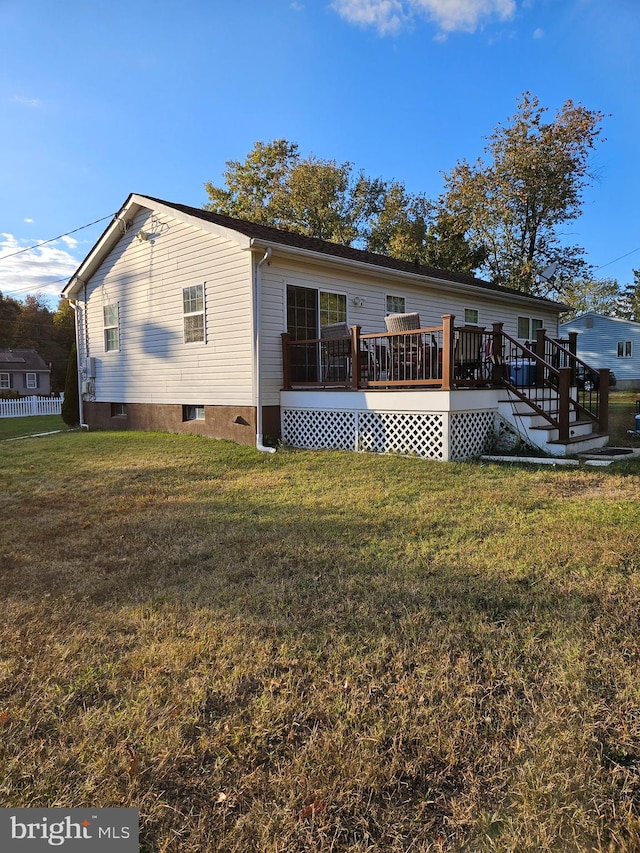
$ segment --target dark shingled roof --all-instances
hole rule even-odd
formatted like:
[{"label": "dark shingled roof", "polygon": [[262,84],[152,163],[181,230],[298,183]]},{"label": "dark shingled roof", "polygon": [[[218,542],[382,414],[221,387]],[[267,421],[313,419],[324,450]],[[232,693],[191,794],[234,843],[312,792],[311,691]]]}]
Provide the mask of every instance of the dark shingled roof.
[{"label": "dark shingled roof", "polygon": [[535,296],[510,288],[502,287],[470,275],[452,272],[433,267],[408,262],[383,255],[299,234],[295,232],[258,224],[205,210],[171,202],[149,196],[142,197],[156,202],[202,220],[236,231],[248,237],[282,246],[301,249],[334,257],[368,264],[388,269],[420,275],[424,277],[469,285],[503,294],[511,294],[536,300],[555,305],[559,304],[550,300]]},{"label": "dark shingled roof", "polygon": [[10,371],[49,372],[50,368],[44,361],[35,349],[0,349],[0,369],[6,372]]}]

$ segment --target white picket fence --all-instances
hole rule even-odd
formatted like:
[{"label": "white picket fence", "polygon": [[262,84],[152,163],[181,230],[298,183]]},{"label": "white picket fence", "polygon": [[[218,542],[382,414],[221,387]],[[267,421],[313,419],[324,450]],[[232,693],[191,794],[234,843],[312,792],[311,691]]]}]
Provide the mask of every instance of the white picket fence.
[{"label": "white picket fence", "polygon": [[60,415],[63,401],[62,397],[53,398],[39,397],[33,396],[33,397],[10,400],[0,400],[0,418],[21,417],[39,415]]}]

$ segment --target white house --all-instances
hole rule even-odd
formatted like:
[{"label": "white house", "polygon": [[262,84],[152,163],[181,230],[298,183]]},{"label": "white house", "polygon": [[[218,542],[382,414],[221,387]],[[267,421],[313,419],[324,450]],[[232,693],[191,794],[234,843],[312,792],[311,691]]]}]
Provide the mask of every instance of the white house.
[{"label": "white house", "polygon": [[[503,356],[532,365],[539,359],[538,385],[543,385],[543,361],[524,345],[541,334],[554,338],[559,334],[559,304],[492,285],[475,278],[430,268],[132,193],[64,289],[76,312],[81,418],[86,426],[190,432],[264,446],[280,438],[293,445],[405,451],[442,459],[465,458],[488,446],[505,393],[495,380],[504,374]],[[413,350],[422,356],[426,340],[434,355],[428,377],[423,366],[413,375],[392,373],[389,357],[407,339],[388,335],[384,317],[393,313],[420,315]],[[322,327],[343,323],[353,328],[353,338],[337,342],[342,351],[320,340]],[[466,344],[460,326],[472,331],[478,364],[474,376],[460,372]],[[328,357],[338,354],[339,370],[331,376],[325,369]]]},{"label": "white house", "polygon": [[634,321],[600,315],[592,312],[588,312],[562,324],[560,333],[567,335],[571,332],[577,333],[577,356],[596,368],[607,368],[614,371],[619,389],[640,389],[640,323]]}]

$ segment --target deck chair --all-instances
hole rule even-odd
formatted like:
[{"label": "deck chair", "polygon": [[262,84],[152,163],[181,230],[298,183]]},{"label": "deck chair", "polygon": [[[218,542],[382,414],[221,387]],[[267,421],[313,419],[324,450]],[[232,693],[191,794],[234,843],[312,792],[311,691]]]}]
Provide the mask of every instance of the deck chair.
[{"label": "deck chair", "polygon": [[321,326],[320,332],[322,360],[322,373],[324,381],[342,382],[347,380],[350,370],[351,346],[351,331],[346,321]]},{"label": "deck chair", "polygon": [[454,354],[455,377],[461,379],[476,379],[480,377],[483,358],[482,347],[484,328],[476,327],[467,328],[462,326],[458,331]]},{"label": "deck chair", "polygon": [[[392,378],[400,380],[418,378],[418,364],[421,347],[421,342],[416,335],[397,335],[389,339],[390,363]],[[421,329],[420,318],[417,312],[388,314],[384,319],[387,332],[392,333],[405,332],[409,333]]]}]

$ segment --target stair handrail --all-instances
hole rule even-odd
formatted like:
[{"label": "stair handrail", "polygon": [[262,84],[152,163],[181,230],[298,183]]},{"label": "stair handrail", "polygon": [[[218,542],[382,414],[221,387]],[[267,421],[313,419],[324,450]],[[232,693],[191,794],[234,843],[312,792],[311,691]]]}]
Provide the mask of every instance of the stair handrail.
[{"label": "stair handrail", "polygon": [[[566,440],[564,436],[565,426],[569,420],[569,402],[559,394],[560,385],[565,386],[567,381],[560,382],[560,371],[556,370],[543,358],[537,355],[533,348],[527,346],[503,331],[503,323],[493,323],[494,347],[494,352],[497,356],[494,372],[495,379],[516,396],[526,403],[554,428],[558,429],[560,440]],[[509,364],[531,362],[535,363],[535,387],[542,389],[546,387],[554,389],[554,393],[558,393],[559,407],[558,418],[554,416],[528,394],[523,391],[516,382],[511,381],[510,373],[506,369],[505,360]],[[553,373],[553,381],[545,378],[545,371]],[[505,358],[505,353],[509,347],[509,360]],[[566,431],[568,439],[568,427]]]},{"label": "stair handrail", "polygon": [[[570,388],[576,388],[576,396],[569,398],[578,412],[584,415],[597,424],[600,433],[608,433],[608,403],[609,369],[595,369],[577,356],[575,350],[575,340],[570,340],[568,347],[558,340],[539,334],[545,330],[541,330],[537,333],[542,340],[542,344],[537,342],[536,350],[541,344],[546,355],[548,343],[550,352],[549,356],[551,361],[563,361],[565,366],[571,369]],[[591,379],[591,388],[585,391],[588,379]]]}]

